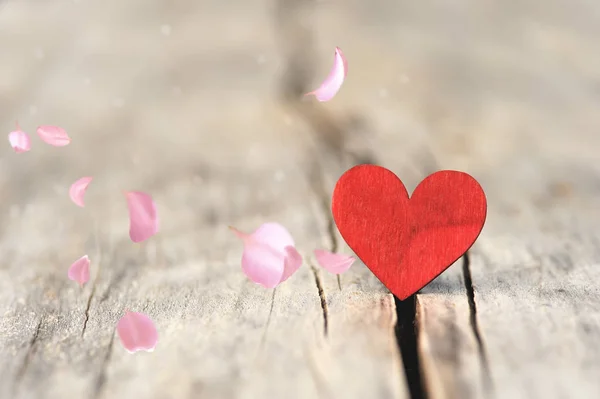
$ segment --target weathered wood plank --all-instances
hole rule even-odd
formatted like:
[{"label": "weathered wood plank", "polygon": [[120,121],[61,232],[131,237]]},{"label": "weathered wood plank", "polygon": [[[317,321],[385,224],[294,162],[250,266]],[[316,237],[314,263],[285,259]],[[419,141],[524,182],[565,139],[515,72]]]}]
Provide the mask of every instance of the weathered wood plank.
[{"label": "weathered wood plank", "polygon": [[468,398],[485,397],[487,380],[480,362],[478,344],[471,325],[471,311],[463,273],[464,259],[460,259],[446,271],[417,295],[416,319],[418,334],[418,347],[422,371],[422,380],[430,396],[434,398],[444,398],[463,397]]},{"label": "weathered wood plank", "polygon": [[[331,224],[325,209],[334,180],[347,167],[362,160],[376,161],[398,173],[410,190],[427,174],[441,168],[457,168],[473,174],[483,185],[489,198],[489,220],[470,257],[469,274],[459,261],[416,297],[421,374],[431,397],[466,398],[492,394],[498,397],[596,397],[598,315],[596,212],[598,170],[600,57],[597,4],[578,0],[565,9],[559,1],[491,4],[472,1],[419,3],[378,1],[315,2],[273,21],[269,5],[217,1],[160,3],[156,2],[9,2],[0,9],[0,103],[5,131],[13,126],[15,117],[30,133],[38,123],[62,124],[73,134],[73,144],[61,150],[37,144],[34,152],[18,157],[3,148],[0,153],[2,260],[0,268],[0,397],[281,397],[406,397],[393,335],[394,313],[391,298],[363,265],[357,264],[340,282],[318,269],[321,296],[309,264],[273,295],[247,282],[239,270],[239,245],[225,228],[228,223],[248,230],[271,218],[288,225],[305,254],[318,245],[333,248]],[[298,93],[330,67],[332,47],[338,45],[352,61],[349,78],[334,102],[317,106],[293,101],[282,107],[270,96],[280,88],[281,65],[288,65],[286,93]],[[131,245],[126,236],[126,215],[118,189],[149,190],[158,201],[163,222],[161,235],[143,246]],[[145,310],[156,319],[162,339],[155,353],[130,356],[123,353],[111,330],[125,307]],[[65,276],[67,264],[86,250],[102,271],[95,284],[80,292]],[[77,209],[64,197],[69,183],[84,174],[96,175],[86,210]],[[327,305],[327,337],[322,301]],[[314,176],[325,179],[315,190]]]},{"label": "weathered wood plank", "polygon": [[[600,303],[598,287],[598,213],[599,149],[598,84],[600,80],[600,48],[596,38],[600,32],[597,5],[577,0],[567,9],[552,1],[542,7],[533,2],[490,4],[464,1],[448,7],[437,1],[426,6],[409,3],[388,12],[389,21],[365,7],[361,20],[378,21],[373,31],[386,32],[360,62],[378,70],[369,78],[371,93],[365,80],[349,82],[344,88],[363,93],[380,106],[374,121],[373,143],[376,162],[394,170],[412,190],[422,178],[438,169],[457,169],[469,172],[479,180],[488,195],[489,217],[481,236],[470,253],[468,269],[464,269],[462,259],[417,296],[417,321],[421,374],[426,390],[432,398],[533,398],[598,397],[600,388],[597,377],[600,365],[597,352]],[[379,47],[397,50],[403,62],[392,62]],[[394,112],[396,125],[383,124]]]},{"label": "weathered wood plank", "polygon": [[[597,265],[600,260],[597,229],[600,218],[595,199],[599,194],[594,182],[600,175],[580,174],[576,154],[571,158],[549,164],[533,157],[531,167],[535,169],[538,177],[534,184],[507,184],[504,189],[515,193],[512,197],[497,202],[515,210],[507,212],[499,207],[489,215],[494,221],[473,251],[471,263],[479,329],[483,337],[496,392],[503,397],[539,397],[558,398],[567,397],[596,398],[600,393],[598,351],[600,320],[600,290],[595,282],[600,276]],[[551,184],[563,179],[572,182],[572,191],[551,194]],[[512,225],[509,235],[507,225]],[[537,195],[543,202],[536,201]]]},{"label": "weathered wood plank", "polygon": [[[313,147],[306,146],[306,129],[290,126],[289,111],[274,104],[271,91],[278,82],[278,49],[273,45],[267,4],[205,2],[177,2],[168,7],[159,2],[24,2],[7,3],[0,13],[0,41],[4,52],[0,78],[4,130],[10,129],[16,119],[30,134],[39,123],[65,126],[74,140],[67,148],[52,148],[36,141],[30,154],[15,155],[2,146],[0,175],[2,227],[0,281],[0,397],[23,398],[205,397],[210,398],[406,398],[406,390],[394,332],[395,314],[392,297],[362,264],[344,277],[341,291],[335,278],[314,267],[311,249],[329,246],[328,220],[309,180],[327,172],[327,167],[310,176]],[[240,268],[241,244],[227,229],[228,224],[248,231],[271,219],[288,226],[306,260],[300,271],[273,293],[247,281]],[[126,206],[119,190],[145,190],[156,199],[161,219],[161,233],[140,246],[128,241]],[[127,355],[114,334],[116,322],[126,309],[147,312],[157,324],[160,340],[153,354]],[[93,262],[92,281],[82,290],[65,277],[69,263],[86,252]],[[96,176],[86,196],[86,209],[79,209],[68,201],[67,186],[82,175]]]}]

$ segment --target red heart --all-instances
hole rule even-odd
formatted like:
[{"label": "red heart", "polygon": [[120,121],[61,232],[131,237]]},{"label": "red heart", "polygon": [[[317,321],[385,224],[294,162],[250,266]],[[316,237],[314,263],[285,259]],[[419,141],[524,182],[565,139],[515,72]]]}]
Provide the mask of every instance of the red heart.
[{"label": "red heart", "polygon": [[359,165],[348,170],[339,179],[334,190],[332,201],[332,211],[335,222],[344,240],[363,262],[395,296],[403,300],[424,287],[457,260],[473,245],[484,225],[487,207],[485,194],[476,180],[466,173],[446,170],[431,174],[418,185],[410,199],[404,185],[394,173],[382,167],[373,165]]}]

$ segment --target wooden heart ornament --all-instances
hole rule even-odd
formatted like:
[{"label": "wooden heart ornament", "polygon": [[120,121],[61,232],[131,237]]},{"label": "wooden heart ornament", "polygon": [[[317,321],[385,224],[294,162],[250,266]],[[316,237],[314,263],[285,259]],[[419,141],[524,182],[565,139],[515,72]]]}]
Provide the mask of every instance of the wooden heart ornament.
[{"label": "wooden heart ornament", "polygon": [[394,173],[383,167],[372,165],[358,165],[346,171],[337,182],[332,199],[332,211],[335,222],[344,240],[363,262],[394,295],[403,300],[424,287],[463,255],[475,242],[484,225],[487,207],[485,193],[474,177],[462,172],[445,170],[431,174],[418,185],[410,199],[403,183]]}]

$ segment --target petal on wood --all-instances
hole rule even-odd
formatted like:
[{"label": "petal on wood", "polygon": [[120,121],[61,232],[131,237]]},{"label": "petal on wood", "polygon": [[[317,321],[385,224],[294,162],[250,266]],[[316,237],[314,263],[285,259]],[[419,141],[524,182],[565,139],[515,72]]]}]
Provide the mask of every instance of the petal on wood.
[{"label": "petal on wood", "polygon": [[130,353],[134,353],[138,351],[143,351],[152,352],[156,347],[158,340],[158,336],[156,328],[153,321],[146,315],[141,313],[127,311],[125,315],[120,319],[117,325],[117,332],[124,348]]},{"label": "petal on wood", "polygon": [[328,251],[322,250],[314,250],[314,254],[317,261],[319,265],[331,273],[336,274],[340,274],[348,270],[355,260],[355,258],[351,256],[342,254],[334,253]]},{"label": "petal on wood", "polygon": [[259,242],[249,242],[244,245],[244,251],[242,257],[242,270],[250,280],[267,288],[273,288],[280,284],[284,269],[284,256],[267,245]]},{"label": "petal on wood", "polygon": [[68,277],[70,280],[78,282],[82,286],[89,280],[90,274],[89,269],[90,265],[90,261],[88,255],[84,255],[84,256],[75,261],[70,267],[68,271]]},{"label": "petal on wood", "polygon": [[334,57],[334,64],[329,74],[318,89],[308,93],[304,96],[314,95],[318,101],[323,102],[331,100],[337,93],[340,89],[347,75],[348,67],[347,61],[340,48],[336,47]]},{"label": "petal on wood", "polygon": [[277,223],[265,223],[252,233],[248,234],[242,232],[232,227],[230,227],[238,237],[242,239],[244,243],[244,251],[242,257],[242,269],[247,276],[254,282],[268,288],[274,288],[289,277],[299,268],[302,263],[302,259],[299,253],[294,249],[294,242],[288,231],[281,225]]},{"label": "petal on wood", "polygon": [[88,186],[91,182],[93,178],[91,177],[82,177],[76,181],[72,184],[69,190],[69,195],[71,200],[77,205],[84,208],[84,197]]},{"label": "petal on wood", "polygon": [[151,196],[145,193],[136,191],[132,191],[130,192],[125,192],[128,206],[130,223],[129,235],[131,240],[136,243],[144,241],[156,234],[159,228],[158,218],[156,206]]},{"label": "petal on wood", "polygon": [[23,153],[31,150],[31,141],[29,135],[23,131],[17,128],[17,130],[10,132],[8,136],[8,139],[11,146],[16,153]]},{"label": "petal on wood", "polygon": [[63,128],[55,126],[44,125],[37,128],[37,133],[40,138],[46,143],[57,147],[61,147],[65,146],[69,144],[71,140],[67,133]]}]

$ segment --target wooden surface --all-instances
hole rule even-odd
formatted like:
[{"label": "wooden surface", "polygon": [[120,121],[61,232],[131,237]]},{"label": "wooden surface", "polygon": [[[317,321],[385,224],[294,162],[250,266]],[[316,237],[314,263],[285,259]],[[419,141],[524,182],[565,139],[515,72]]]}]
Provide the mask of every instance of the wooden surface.
[{"label": "wooden surface", "polygon": [[[527,1],[491,2],[301,1],[258,2],[230,1],[13,1],[0,4],[0,124],[8,135],[16,120],[32,135],[39,123],[65,126],[74,141],[66,148],[52,148],[35,139],[31,153],[15,155],[7,144],[0,149],[0,398],[411,398],[597,398],[600,394],[600,235],[600,152],[600,6],[591,1]],[[438,169],[459,169],[478,179],[488,197],[488,220],[472,251],[414,297],[415,309],[397,302],[361,263],[337,280],[315,265],[311,250],[323,247],[350,253],[330,221],[329,196],[336,180],[352,164],[372,161],[395,171],[411,192],[421,179]],[[265,221],[278,221],[289,229],[306,260],[299,272],[273,292],[249,282],[240,270],[241,244],[226,227],[232,225],[249,232]],[[129,241],[126,204],[120,190],[145,190],[156,199],[161,222],[160,234],[140,246]],[[155,321],[161,338],[154,353],[126,354],[113,330],[124,309],[147,312]],[[335,100],[324,105],[297,101],[298,95],[318,84],[328,71],[336,45],[349,57],[349,78]],[[92,281],[82,290],[66,277],[68,265],[86,252],[92,260]],[[95,175],[82,210],[71,203],[66,193],[70,184],[83,175]]]}]

